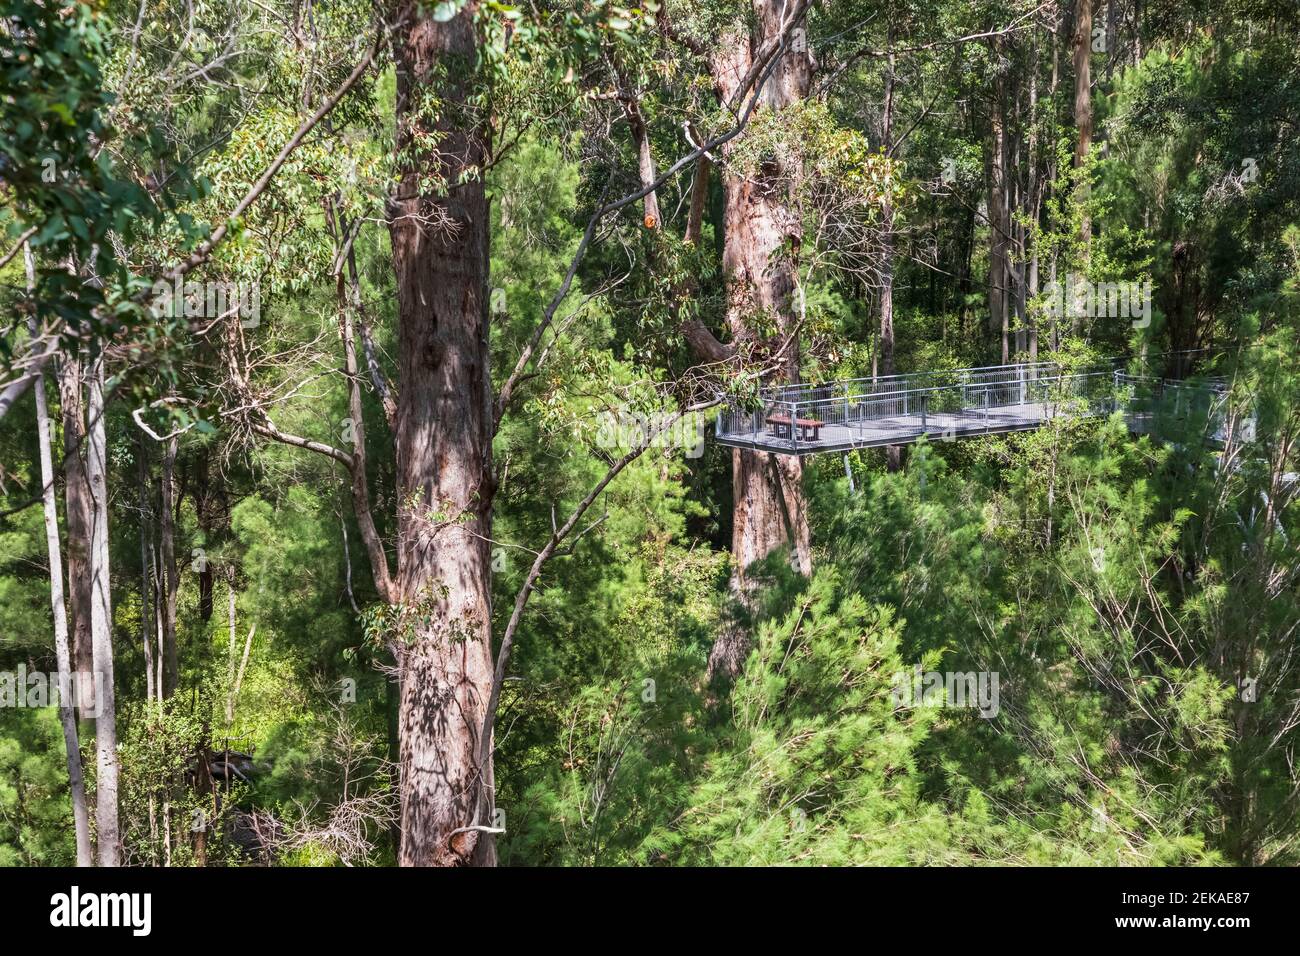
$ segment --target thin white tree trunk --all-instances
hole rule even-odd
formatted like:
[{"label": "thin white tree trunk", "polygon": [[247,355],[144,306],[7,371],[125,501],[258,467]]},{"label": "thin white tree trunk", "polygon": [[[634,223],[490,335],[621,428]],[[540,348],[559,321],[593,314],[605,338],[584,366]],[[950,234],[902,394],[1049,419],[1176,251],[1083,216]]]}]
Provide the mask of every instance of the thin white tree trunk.
[{"label": "thin white tree trunk", "polygon": [[235,680],[231,688],[227,704],[227,730],[232,725],[240,691],[249,659],[253,640],[256,628],[255,622],[250,628],[245,643],[242,658]]},{"label": "thin white tree trunk", "polygon": [[[39,460],[43,493],[44,518],[50,569],[50,586],[54,625],[59,694],[59,713],[64,735],[75,833],[77,865],[85,868],[94,865],[87,801],[72,694],[74,686],[65,598],[51,447],[51,431],[43,373],[38,371],[34,384],[38,431]],[[24,258],[29,292],[35,287],[34,259],[28,244],[24,243]],[[36,327],[34,318],[30,323],[34,336]]]},{"label": "thin white tree trunk", "polygon": [[151,544],[151,558],[155,582],[159,584],[154,603],[154,629],[155,636],[153,665],[154,677],[155,699],[162,701],[163,673],[163,659],[162,648],[164,644],[164,600],[162,592],[164,577],[159,549]]},{"label": "thin white tree trunk", "polygon": [[233,721],[234,701],[234,693],[236,670],[237,637],[236,626],[236,596],[234,586],[234,568],[232,564],[227,568],[228,600],[228,628],[229,634],[228,657],[228,669],[226,717],[227,730]]},{"label": "thin white tree trunk", "polygon": [[146,682],[146,701],[152,701],[155,696],[153,660],[154,659],[152,634],[153,626],[152,608],[154,599],[153,578],[153,566],[151,558],[152,526],[152,507],[149,498],[149,471],[146,438],[141,432],[138,443],[138,498],[140,517],[140,541],[142,576],[141,581],[141,636]]},{"label": "thin white tree trunk", "polygon": [[161,542],[163,569],[166,576],[163,609],[163,638],[159,649],[163,678],[159,686],[160,699],[166,700],[174,694],[178,686],[179,678],[176,614],[179,584],[177,561],[175,551],[175,465],[179,443],[178,437],[173,436],[165,443],[162,464],[161,491]]},{"label": "thin white tree trunk", "polygon": [[91,578],[91,629],[94,670],[101,683],[97,703],[96,730],[97,769],[96,818],[98,834],[98,861],[100,866],[120,866],[120,839],[118,819],[118,766],[112,636],[112,616],[109,568],[106,424],[104,420],[104,355],[101,341],[96,349],[88,381],[89,400],[88,407],[87,477],[90,485],[92,534],[88,568]]}]

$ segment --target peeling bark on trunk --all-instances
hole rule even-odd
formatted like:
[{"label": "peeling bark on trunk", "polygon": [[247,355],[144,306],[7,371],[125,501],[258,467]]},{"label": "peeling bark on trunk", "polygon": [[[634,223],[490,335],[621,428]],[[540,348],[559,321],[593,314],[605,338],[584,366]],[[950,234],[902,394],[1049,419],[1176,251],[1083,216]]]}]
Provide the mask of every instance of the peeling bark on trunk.
[{"label": "peeling bark on trunk", "polygon": [[[90,516],[90,493],[84,463],[86,431],[82,393],[83,371],[81,357],[68,353],[60,362],[58,381],[63,422],[63,433],[67,538],[68,591],[71,628],[72,667],[78,672],[90,675],[93,671],[93,653],[91,635],[91,581],[88,567],[91,545]],[[85,720],[95,709],[93,682],[79,681],[77,704],[81,719]]]},{"label": "peeling bark on trunk", "polygon": [[[653,183],[656,177],[655,166],[648,130],[638,104],[633,101],[626,105],[626,113],[638,151],[638,170],[640,181],[644,184]],[[648,229],[656,229],[661,225],[662,221],[656,193],[652,191],[643,198],[644,218],[644,226]]]},{"label": "peeling bark on trunk", "polygon": [[[727,323],[733,345],[765,360],[778,359],[767,384],[797,382],[799,375],[796,302],[797,254],[802,236],[797,213],[790,208],[785,170],[777,157],[765,157],[757,170],[743,170],[725,163],[735,151],[724,147],[723,182],[724,269],[727,283]],[[799,458],[733,449],[732,593],[747,607],[752,603],[746,568],[782,546],[790,546],[792,563],[804,575],[812,571],[806,501],[802,486],[802,464]],[[715,86],[723,102],[730,101],[752,64],[755,51],[780,32],[784,5],[776,0],[754,0],[755,28],[751,36],[734,35],[712,62]],[[801,25],[792,34],[792,42],[761,91],[760,109],[778,110],[804,99],[809,88],[812,66]],[[721,630],[710,655],[707,677],[731,679],[739,672],[749,649],[749,636],[740,626]],[[766,340],[760,340],[755,328],[761,320],[772,321],[776,332]]]},{"label": "peeling bark on trunk", "polygon": [[[482,177],[485,129],[474,120],[468,101],[478,43],[473,2],[444,24],[414,5],[405,9],[406,25],[396,39],[398,144],[405,164],[389,215],[398,294],[400,377],[397,417],[398,535],[398,586],[404,620],[411,625],[411,640],[396,642],[401,676],[400,727],[401,865],[495,864],[492,836],[472,827],[491,823],[475,817],[479,773],[491,811],[492,763],[479,767],[478,738],[492,686],[490,591],[491,448],[492,414],[487,312],[488,212]],[[428,86],[435,84],[440,114],[436,123],[420,113]],[[420,178],[441,175],[448,187],[437,196],[420,192]]]}]

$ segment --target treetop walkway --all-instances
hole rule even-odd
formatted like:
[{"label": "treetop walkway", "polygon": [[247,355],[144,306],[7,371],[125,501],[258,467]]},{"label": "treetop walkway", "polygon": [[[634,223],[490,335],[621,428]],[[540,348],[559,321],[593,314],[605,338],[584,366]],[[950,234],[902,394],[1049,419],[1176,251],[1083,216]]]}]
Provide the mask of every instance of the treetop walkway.
[{"label": "treetop walkway", "polygon": [[717,417],[716,440],[723,445],[783,454],[801,455],[914,443],[924,436],[935,441],[1036,429],[1058,417],[1100,417],[1122,409],[1135,432],[1150,432],[1158,412],[1170,403],[1180,416],[1204,415],[1210,426],[1209,440],[1223,441],[1227,384],[1213,380],[1197,383],[1124,374],[1116,365],[1068,372],[1056,364],[1041,362],[892,375],[811,385],[797,384],[763,389],[755,406],[726,405]]}]

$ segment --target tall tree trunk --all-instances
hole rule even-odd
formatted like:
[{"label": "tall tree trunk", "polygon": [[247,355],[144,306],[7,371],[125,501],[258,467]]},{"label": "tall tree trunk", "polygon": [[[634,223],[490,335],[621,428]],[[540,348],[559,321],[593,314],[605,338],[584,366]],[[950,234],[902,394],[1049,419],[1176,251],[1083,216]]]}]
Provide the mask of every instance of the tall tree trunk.
[{"label": "tall tree trunk", "polygon": [[1008,268],[1011,285],[1011,310],[1014,320],[1011,325],[1015,353],[1022,353],[1027,349],[1026,298],[1026,228],[1024,220],[1027,210],[1028,180],[1026,175],[1025,142],[1020,133],[1025,127],[1021,97],[1022,87],[1019,83],[1013,85],[1009,99],[1012,121],[1008,133],[1010,140],[1008,165],[1010,170],[1011,200],[1008,206],[1007,225],[1012,247]]},{"label": "tall tree trunk", "polygon": [[161,492],[161,547],[165,578],[165,596],[163,606],[163,643],[161,649],[163,672],[161,687],[161,700],[169,699],[177,689],[179,677],[176,617],[179,582],[175,545],[175,482],[174,475],[179,439],[174,436],[166,441],[162,463]]},{"label": "tall tree trunk", "polygon": [[226,573],[228,605],[227,609],[228,637],[227,676],[226,729],[229,733],[234,717],[234,688],[236,676],[237,636],[237,609],[235,585],[235,568],[232,564],[227,566]]},{"label": "tall tree trunk", "polygon": [[[1028,300],[1038,297],[1040,286],[1039,272],[1040,268],[1038,234],[1041,212],[1043,185],[1039,155],[1038,124],[1038,74],[1040,55],[1037,33],[1035,35],[1031,63],[1028,94],[1029,100],[1028,118],[1029,128],[1027,151],[1029,183],[1028,218],[1030,224],[1026,232],[1028,241],[1031,245],[1026,294]],[[1028,321],[1028,342],[1029,362],[1037,362],[1039,346],[1038,320],[1026,310]]]},{"label": "tall tree trunk", "polygon": [[140,528],[141,572],[141,640],[145,666],[146,700],[152,700],[158,695],[155,686],[153,638],[154,617],[152,609],[156,596],[154,585],[152,552],[153,530],[153,518],[152,497],[150,492],[151,470],[148,459],[148,438],[140,431],[138,441],[138,503]]},{"label": "tall tree trunk", "polygon": [[1143,58],[1141,23],[1141,0],[1133,0],[1132,35],[1133,39],[1132,50],[1133,55],[1131,63],[1135,67]]},{"label": "tall tree trunk", "polygon": [[150,550],[151,565],[153,569],[153,579],[156,585],[153,620],[155,638],[153,664],[154,678],[153,682],[157,699],[162,701],[163,671],[163,660],[162,647],[164,643],[164,606],[165,600],[161,589],[165,587],[165,576],[159,547],[151,541]]},{"label": "tall tree trunk", "polygon": [[[895,264],[894,257],[894,212],[890,198],[887,192],[881,210],[881,235],[882,255],[880,281],[880,374],[886,376],[894,374],[895,329],[893,288]],[[894,146],[892,137],[895,89],[895,59],[892,49],[892,26],[887,35],[887,45],[891,48],[887,58],[884,101],[882,115],[882,146],[887,156],[892,156]],[[900,471],[902,464],[902,446],[892,445],[887,448],[887,467],[890,472]]]},{"label": "tall tree trunk", "polygon": [[[77,865],[83,867],[93,866],[93,847],[91,841],[87,800],[73,699],[67,697],[80,678],[71,672],[71,655],[66,611],[51,442],[51,426],[46,397],[44,375],[38,371],[34,384],[37,417],[39,458],[46,539],[50,570],[50,586],[55,638],[56,665],[59,689],[59,715],[63,730],[73,815]],[[35,266],[30,247],[23,243],[29,293],[35,288]],[[30,327],[34,336],[37,328],[33,319]]]},{"label": "tall tree trunk", "polygon": [[[768,156],[751,172],[723,167],[723,263],[727,285],[727,323],[733,345],[770,359],[776,345],[786,346],[766,384],[797,382],[799,375],[796,308],[793,300],[798,278],[795,254],[802,238],[797,215],[790,209],[786,170],[778,156]],[[749,565],[788,544],[794,566],[805,575],[811,572],[810,539],[800,459],[796,457],[733,449],[733,491],[732,592],[743,603],[750,604]],[[712,63],[715,87],[723,102],[730,102],[763,43],[780,35],[784,5],[780,0],[754,0],[755,25],[752,35],[732,34]],[[789,46],[762,89],[759,109],[779,110],[807,96],[812,68],[801,24],[795,28]],[[750,638],[740,627],[720,631],[709,658],[708,676],[734,677],[743,665]],[[777,329],[771,339],[761,342],[753,324],[759,315],[770,317]],[[737,141],[724,148],[724,159],[732,157]]]},{"label": "tall tree trunk", "polygon": [[[1074,163],[1076,169],[1083,169],[1091,148],[1093,133],[1090,62],[1092,25],[1092,0],[1076,0],[1075,16],[1074,53],[1075,86],[1074,111],[1077,135]],[[1092,231],[1090,216],[1085,205],[1082,211],[1079,237],[1086,260]],[[1086,204],[1089,190],[1087,180],[1080,178],[1076,192],[1080,202]]]},{"label": "tall tree trunk", "polygon": [[96,816],[98,862],[100,866],[118,866],[120,862],[120,839],[118,819],[118,765],[112,637],[112,617],[108,533],[107,452],[104,395],[104,362],[102,343],[97,343],[88,378],[88,431],[86,467],[91,503],[91,547],[87,564],[91,581],[91,638],[93,650],[93,671],[101,682],[96,703],[96,749],[97,753]]},{"label": "tall tree trunk", "polygon": [[1118,58],[1118,47],[1120,20],[1122,16],[1121,3],[1117,0],[1108,0],[1106,12],[1105,41],[1105,75],[1108,81],[1113,73],[1114,65]]},{"label": "tall tree trunk", "polygon": [[994,56],[994,75],[993,100],[990,111],[992,143],[988,211],[990,252],[989,265],[989,281],[990,330],[1000,335],[1001,349],[1001,363],[1006,364],[1009,360],[1008,274],[1008,224],[1007,139],[1005,117],[1006,79],[1000,38],[992,41]]},{"label": "tall tree trunk", "polygon": [[[200,447],[195,457],[195,488],[192,495],[197,522],[203,538],[205,548],[211,548],[220,522],[222,509],[218,499],[219,495],[214,491],[211,473],[212,464],[211,457],[204,448]],[[200,620],[205,623],[209,622],[213,612],[214,590],[214,572],[212,563],[204,560],[198,569],[198,611]]]},{"label": "tall tree trunk", "polygon": [[[489,813],[493,788],[491,760],[479,767],[478,737],[492,685],[489,540],[493,494],[491,452],[492,423],[487,304],[488,212],[482,173],[487,132],[471,102],[478,43],[474,22],[478,4],[471,2],[447,22],[437,22],[428,10],[410,3],[395,41],[398,148],[405,162],[389,216],[399,311],[400,379],[397,418],[398,590],[413,639],[396,647],[401,677],[400,730],[401,865],[495,864],[495,847],[475,796],[481,783]],[[421,192],[421,180],[439,176],[447,187],[436,196]],[[427,118],[427,88],[436,82],[438,121]]]},{"label": "tall tree trunk", "polygon": [[[73,667],[81,674],[90,675],[94,672],[91,632],[91,577],[88,569],[91,543],[90,491],[85,469],[86,428],[84,415],[82,358],[74,352],[62,356],[59,367],[59,387],[64,439],[65,504],[68,544],[67,555]],[[88,679],[79,681],[77,706],[83,721],[95,711],[94,682]]]},{"label": "tall tree trunk", "polygon": [[961,222],[961,234],[957,281],[957,296],[958,302],[957,331],[959,338],[964,336],[967,325],[971,315],[971,297],[973,293],[973,259],[976,242],[977,215],[974,206],[968,206],[967,211]]},{"label": "tall tree trunk", "polygon": [[[637,101],[633,98],[625,106],[626,112],[638,153],[638,172],[640,181],[644,184],[652,183],[656,178],[655,166],[648,129]],[[646,229],[657,229],[662,222],[656,191],[650,191],[643,199],[644,217],[643,221]]]},{"label": "tall tree trunk", "polygon": [[[1048,128],[1055,129],[1059,127],[1059,118],[1056,111],[1057,96],[1060,83],[1061,49],[1065,27],[1065,18],[1062,13],[1060,24],[1054,25],[1051,36],[1051,74],[1049,100],[1053,105],[1052,125]],[[1053,148],[1048,150],[1046,180],[1051,190],[1055,190],[1059,171],[1057,163],[1057,150]],[[1055,244],[1050,252],[1049,283],[1053,289],[1057,289],[1059,252]],[[1060,346],[1060,316],[1054,313],[1051,318],[1050,347],[1054,353]]]}]

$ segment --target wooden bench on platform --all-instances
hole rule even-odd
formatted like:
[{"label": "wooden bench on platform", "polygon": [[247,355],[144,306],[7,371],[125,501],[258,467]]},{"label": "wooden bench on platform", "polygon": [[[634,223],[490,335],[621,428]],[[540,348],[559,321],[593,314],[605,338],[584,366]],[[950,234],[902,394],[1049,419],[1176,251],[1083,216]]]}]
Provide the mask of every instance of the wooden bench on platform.
[{"label": "wooden bench on platform", "polygon": [[[820,441],[820,430],[825,423],[815,419],[797,418],[794,424],[800,429],[800,440],[814,442]],[[791,438],[791,420],[789,416],[777,414],[766,417],[766,423],[777,438]]]}]

